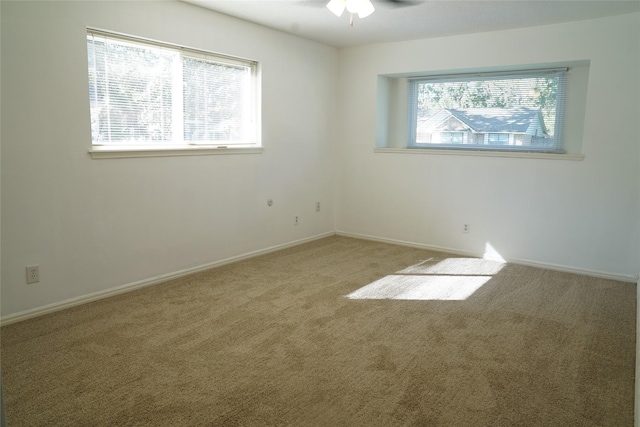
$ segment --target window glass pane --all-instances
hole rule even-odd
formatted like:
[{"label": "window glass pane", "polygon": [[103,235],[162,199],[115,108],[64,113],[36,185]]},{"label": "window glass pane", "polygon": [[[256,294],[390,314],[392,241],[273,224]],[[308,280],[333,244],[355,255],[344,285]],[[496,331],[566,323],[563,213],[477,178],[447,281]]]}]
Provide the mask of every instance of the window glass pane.
[{"label": "window glass pane", "polygon": [[488,134],[488,144],[493,145],[508,145],[509,143],[509,135],[507,134],[492,133]]},{"label": "window glass pane", "polygon": [[257,66],[255,62],[181,47],[93,30],[87,32],[87,43],[92,139],[94,145],[122,145],[137,146],[210,144],[220,146],[229,144],[258,145],[256,91]]},{"label": "window glass pane", "polygon": [[461,132],[441,132],[441,142],[444,143],[459,143],[457,144],[463,143],[464,134]]},{"label": "window glass pane", "polygon": [[246,139],[247,121],[247,103],[248,87],[247,80],[250,76],[250,68],[223,64],[197,58],[183,57],[184,122],[184,141],[201,142],[240,141]]},{"label": "window glass pane", "polygon": [[176,53],[162,49],[94,37],[90,37],[88,44],[89,75],[92,139],[94,143],[168,141],[172,140],[172,65],[177,57]]},{"label": "window glass pane", "polygon": [[462,146],[473,149],[486,149],[497,146],[507,149],[524,149],[546,151],[557,151],[561,149],[559,134],[564,92],[564,71],[502,75],[451,76],[428,79],[415,79],[410,81],[410,95],[411,126],[416,126],[410,133],[413,139],[410,145],[427,147],[436,145]]}]

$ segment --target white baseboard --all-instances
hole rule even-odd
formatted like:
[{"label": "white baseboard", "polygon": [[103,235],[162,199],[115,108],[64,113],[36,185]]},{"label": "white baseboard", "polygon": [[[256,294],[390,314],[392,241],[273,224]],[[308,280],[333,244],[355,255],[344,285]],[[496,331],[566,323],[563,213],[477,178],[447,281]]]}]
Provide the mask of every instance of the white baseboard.
[{"label": "white baseboard", "polygon": [[[458,255],[481,258],[482,254],[467,252],[451,248],[372,236],[338,231],[324,233],[307,238],[255,251],[194,267],[145,279],[59,302],[1,317],[0,326],[7,325],[101,299],[132,291],[141,288],[157,284],[213,268],[263,255],[334,235],[355,238],[429,250]],[[624,275],[588,270],[526,260],[508,259],[507,262],[522,265],[596,277],[632,283],[638,282],[638,276]]]},{"label": "white baseboard", "polygon": [[263,255],[296,246],[316,240],[335,235],[335,232],[327,232],[307,238],[250,252],[244,254],[178,271],[165,274],[89,294],[36,308],[4,316],[0,318],[0,326],[4,326],[10,324],[51,313],[72,307],[121,294],[145,287],[161,283],[199,272]]},{"label": "white baseboard", "polygon": [[[505,259],[506,262],[514,264],[527,266],[569,273],[578,274],[606,279],[632,283],[638,282],[638,276],[619,274],[571,267],[548,263],[527,260],[513,259]],[[393,239],[383,238],[367,235],[338,231],[334,234],[341,236],[356,238],[380,242],[424,249],[440,252],[477,258],[482,258],[483,254],[468,252],[446,247],[443,247]]]}]

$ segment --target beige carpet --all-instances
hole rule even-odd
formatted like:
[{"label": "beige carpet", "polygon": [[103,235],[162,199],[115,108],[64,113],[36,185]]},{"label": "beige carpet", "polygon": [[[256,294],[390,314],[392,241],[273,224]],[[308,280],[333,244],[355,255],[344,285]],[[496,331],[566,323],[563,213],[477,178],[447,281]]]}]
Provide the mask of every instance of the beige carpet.
[{"label": "beige carpet", "polygon": [[460,258],[417,249],[340,237],[333,237],[5,327],[1,331],[2,374],[9,426],[548,426],[633,426],[635,345],[635,285],[494,262]]}]

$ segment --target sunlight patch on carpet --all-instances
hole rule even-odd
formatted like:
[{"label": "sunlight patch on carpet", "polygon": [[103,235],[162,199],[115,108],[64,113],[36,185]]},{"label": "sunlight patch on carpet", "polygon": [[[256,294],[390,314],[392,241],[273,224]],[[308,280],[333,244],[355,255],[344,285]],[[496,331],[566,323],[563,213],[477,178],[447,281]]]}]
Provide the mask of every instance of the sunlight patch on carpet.
[{"label": "sunlight patch on carpet", "polygon": [[405,300],[466,300],[485,284],[505,266],[504,262],[472,258],[449,258],[438,260],[431,258],[375,281],[347,295],[348,299],[382,299]]},{"label": "sunlight patch on carpet", "polygon": [[498,273],[504,267],[504,263],[482,259],[472,258],[447,258],[442,260],[437,260],[429,259],[396,272],[396,274],[442,275],[463,276],[461,275],[476,276],[490,276]]},{"label": "sunlight patch on carpet", "polygon": [[348,295],[349,299],[384,299],[407,300],[465,300],[487,282],[492,277],[484,276],[429,276],[407,275],[389,275],[370,284]]}]

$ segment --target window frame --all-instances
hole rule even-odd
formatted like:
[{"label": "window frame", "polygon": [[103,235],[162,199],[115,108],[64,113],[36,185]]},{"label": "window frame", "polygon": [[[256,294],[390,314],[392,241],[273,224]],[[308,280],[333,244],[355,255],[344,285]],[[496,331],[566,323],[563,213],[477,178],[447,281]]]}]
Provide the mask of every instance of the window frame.
[{"label": "window frame", "polygon": [[[548,155],[566,154],[563,144],[563,130],[565,110],[565,103],[568,67],[555,67],[557,68],[519,69],[496,71],[465,72],[433,75],[413,76],[407,78],[408,89],[407,104],[408,127],[407,132],[407,148],[416,150],[454,152],[459,151],[492,152],[520,153],[524,154],[529,153]],[[436,83],[488,80],[528,78],[549,76],[550,75],[559,77],[556,95],[556,110],[554,126],[554,147],[542,147],[495,144],[455,144],[433,143],[417,143],[418,112],[417,103],[418,92],[417,87],[421,82]],[[499,132],[486,132],[488,142],[488,135]]]},{"label": "window frame", "polygon": [[[91,146],[89,153],[92,158],[150,157],[221,154],[257,154],[263,152],[261,137],[261,69],[258,61],[227,55],[205,50],[187,47],[171,43],[94,28],[87,27],[85,35],[87,45],[87,69],[90,73],[88,43],[92,35],[99,37],[145,46],[170,50],[179,54],[182,68],[182,58],[196,58],[224,65],[248,67],[249,71],[247,86],[249,94],[247,95],[249,122],[246,139],[239,143],[227,141],[216,142],[212,141],[185,141],[183,131],[179,138],[174,138],[170,141],[146,141],[142,143],[137,143],[130,141],[121,141],[110,143],[94,142],[91,132]],[[184,127],[185,115],[182,106],[183,98],[178,101],[180,106],[179,117],[182,122],[178,128]],[[180,86],[180,92],[184,95]],[[92,97],[88,96],[89,102]]]}]

